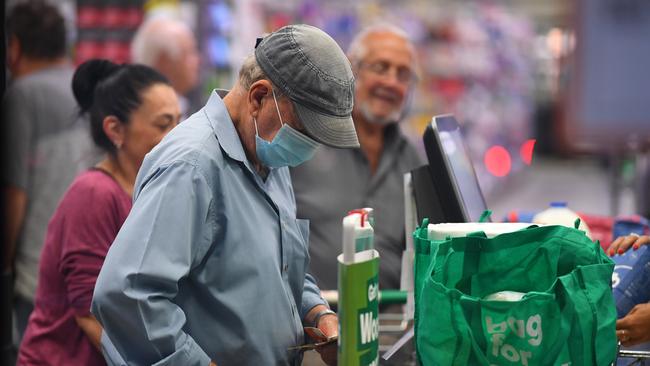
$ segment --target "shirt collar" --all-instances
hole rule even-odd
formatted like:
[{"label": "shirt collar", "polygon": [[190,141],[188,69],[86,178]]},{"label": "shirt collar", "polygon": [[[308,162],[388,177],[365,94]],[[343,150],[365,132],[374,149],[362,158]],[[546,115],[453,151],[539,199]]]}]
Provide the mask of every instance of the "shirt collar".
[{"label": "shirt collar", "polygon": [[232,159],[245,163],[247,160],[240,138],[222,99],[228,92],[228,90],[220,89],[215,89],[212,93],[205,107],[207,117],[217,137],[218,142],[225,153]]}]

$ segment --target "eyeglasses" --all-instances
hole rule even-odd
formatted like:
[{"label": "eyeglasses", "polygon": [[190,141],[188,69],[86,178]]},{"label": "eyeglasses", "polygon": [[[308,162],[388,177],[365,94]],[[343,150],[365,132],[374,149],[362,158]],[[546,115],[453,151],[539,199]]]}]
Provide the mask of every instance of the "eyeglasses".
[{"label": "eyeglasses", "polygon": [[412,69],[408,67],[404,66],[395,66],[388,62],[384,61],[375,61],[377,62],[370,63],[360,62],[359,66],[368,70],[377,76],[384,78],[388,77],[392,72],[390,71],[394,69],[395,76],[398,81],[403,84],[408,84],[416,80],[416,76]]}]

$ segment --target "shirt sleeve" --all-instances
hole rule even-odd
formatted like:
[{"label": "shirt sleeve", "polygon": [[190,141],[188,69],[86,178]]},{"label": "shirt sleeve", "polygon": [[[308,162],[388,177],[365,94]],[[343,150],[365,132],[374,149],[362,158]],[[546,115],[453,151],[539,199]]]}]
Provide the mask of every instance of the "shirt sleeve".
[{"label": "shirt sleeve", "polygon": [[108,366],[128,366],[123,359],[119,353],[115,348],[111,340],[107,336],[105,331],[102,331],[101,338],[100,343],[101,341],[102,354]]},{"label": "shirt sleeve", "polygon": [[216,223],[213,216],[212,193],[204,177],[193,164],[182,162],[176,162],[166,167],[158,168],[145,179],[137,195],[131,212],[121,229],[109,252],[98,279],[93,299],[92,311],[102,324],[109,338],[125,362],[130,365],[208,365],[211,359],[183,329],[187,314],[173,301],[179,290],[179,281],[187,278],[192,268],[199,263],[211,245]]},{"label": "shirt sleeve", "polygon": [[315,280],[310,274],[306,274],[305,279],[302,298],[301,315],[301,319],[305,320],[304,319],[307,314],[314,306],[322,304],[329,307],[326,301],[322,298],[320,294],[320,290],[317,285]]},{"label": "shirt sleeve", "polygon": [[[101,268],[109,248],[116,236],[125,218],[125,214],[119,215],[113,191],[95,186],[92,187],[76,187],[68,192],[57,210],[65,211],[54,213],[63,215],[64,219],[52,222],[63,226],[54,230],[60,234],[59,240],[63,240],[59,269],[62,274],[66,288],[67,299],[76,316],[84,316],[89,315],[93,291]],[[92,206],[88,207],[88,202],[92,202]]]},{"label": "shirt sleeve", "polygon": [[2,108],[3,125],[2,130],[2,143],[0,148],[2,153],[2,159],[4,163],[4,169],[0,170],[0,179],[2,184],[15,186],[23,189],[27,189],[29,172],[29,153],[31,149],[32,141],[32,135],[34,127],[33,115],[28,106],[30,105],[26,98],[20,89],[13,88],[9,90],[3,99]]}]

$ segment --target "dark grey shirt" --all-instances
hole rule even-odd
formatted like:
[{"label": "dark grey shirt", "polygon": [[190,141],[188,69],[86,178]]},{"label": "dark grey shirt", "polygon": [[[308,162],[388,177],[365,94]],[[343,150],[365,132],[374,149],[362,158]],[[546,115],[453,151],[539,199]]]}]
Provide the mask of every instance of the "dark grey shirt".
[{"label": "dark grey shirt", "polygon": [[311,259],[310,272],[316,279],[320,289],[337,289],[337,255],[342,252],[342,220],[349,210],[365,207],[374,208],[375,224],[375,248],[380,252],[380,275],[379,280],[381,289],[398,289],[400,285],[401,258],[405,243],[404,223],[403,174],[421,165],[422,161],[413,145],[408,142],[396,124],[386,127],[384,149],[376,172],[372,176],[368,161],[360,149],[336,149],[322,146],[313,159],[291,170],[292,179],[297,203],[297,217],[310,219],[310,237],[309,250]]},{"label": "dark grey shirt", "polygon": [[3,168],[0,172],[0,184],[4,186],[8,185],[20,188],[26,192],[28,200],[24,223],[17,242],[15,265],[16,273],[15,291],[24,298],[32,300],[36,289],[39,259],[48,223],[61,197],[77,173],[91,166],[99,160],[99,154],[91,141],[89,129],[85,120],[77,118],[77,106],[71,88],[71,82],[74,70],[71,66],[63,65],[41,70],[15,80],[8,88],[2,102],[2,130],[0,148]]}]

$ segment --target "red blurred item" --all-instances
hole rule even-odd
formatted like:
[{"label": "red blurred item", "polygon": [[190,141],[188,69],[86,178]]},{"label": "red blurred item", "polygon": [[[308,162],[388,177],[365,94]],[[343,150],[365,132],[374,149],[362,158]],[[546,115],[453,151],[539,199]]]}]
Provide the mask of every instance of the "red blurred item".
[{"label": "red blurred item", "polygon": [[592,240],[596,241],[596,240],[600,241],[601,246],[605,252],[610,245],[613,240],[612,235],[614,220],[612,217],[603,215],[592,215],[579,212],[578,214],[582,220],[586,223],[590,230],[591,234]]},{"label": "red blurred item", "polygon": [[527,165],[531,165],[533,156],[534,148],[536,141],[536,139],[529,139],[523,143],[520,149],[520,156],[523,162]]},{"label": "red blurred item", "polygon": [[496,145],[489,148],[486,152],[484,158],[484,162],[488,171],[493,175],[497,177],[503,177],[509,174],[511,169],[511,158],[509,153],[504,147],[499,145]]}]

